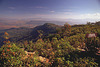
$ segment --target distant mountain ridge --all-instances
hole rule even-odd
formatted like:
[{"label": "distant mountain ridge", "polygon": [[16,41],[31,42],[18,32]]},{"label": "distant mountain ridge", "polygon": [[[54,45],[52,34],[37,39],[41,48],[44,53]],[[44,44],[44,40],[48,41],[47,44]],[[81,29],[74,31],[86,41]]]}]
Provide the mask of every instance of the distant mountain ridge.
[{"label": "distant mountain ridge", "polygon": [[51,20],[41,20],[37,19],[39,20],[33,19],[25,19],[17,20],[13,19],[15,20],[11,19],[2,19],[4,20],[0,19],[0,30],[8,29],[13,28],[26,27],[33,28],[39,25],[42,25],[46,23],[53,23],[58,25],[62,25],[66,22],[65,21],[61,21]]}]

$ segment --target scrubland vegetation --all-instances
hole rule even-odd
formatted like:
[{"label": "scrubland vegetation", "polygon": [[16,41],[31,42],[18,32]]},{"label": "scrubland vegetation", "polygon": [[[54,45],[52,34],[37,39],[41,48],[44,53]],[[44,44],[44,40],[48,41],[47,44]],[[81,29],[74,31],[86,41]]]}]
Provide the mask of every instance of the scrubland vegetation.
[{"label": "scrubland vegetation", "polygon": [[[4,39],[5,38],[3,46],[1,46],[0,51],[0,67],[99,67],[100,65],[100,56],[99,52],[100,48],[100,25],[96,25],[96,24],[93,25],[88,23],[87,25],[79,25],[71,26],[68,24],[66,24],[62,27],[55,29],[58,31],[55,33],[51,33],[45,36],[43,36],[43,31],[38,30],[39,36],[38,41],[34,42],[32,40],[28,41],[27,40],[20,42],[10,42],[9,39],[10,34],[6,32],[4,35]],[[96,33],[98,34],[97,37],[89,38],[86,37],[87,32],[88,33]]]}]

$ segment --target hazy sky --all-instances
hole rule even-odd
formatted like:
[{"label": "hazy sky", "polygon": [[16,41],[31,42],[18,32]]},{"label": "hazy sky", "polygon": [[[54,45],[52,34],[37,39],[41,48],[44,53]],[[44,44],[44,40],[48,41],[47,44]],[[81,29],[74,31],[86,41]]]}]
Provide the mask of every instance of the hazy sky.
[{"label": "hazy sky", "polygon": [[99,0],[0,0],[0,18],[18,19],[34,18],[39,19],[44,19],[55,20],[53,19],[60,20],[67,20],[71,19],[78,20],[87,20],[85,21],[91,20],[96,21],[100,20],[100,4]]}]

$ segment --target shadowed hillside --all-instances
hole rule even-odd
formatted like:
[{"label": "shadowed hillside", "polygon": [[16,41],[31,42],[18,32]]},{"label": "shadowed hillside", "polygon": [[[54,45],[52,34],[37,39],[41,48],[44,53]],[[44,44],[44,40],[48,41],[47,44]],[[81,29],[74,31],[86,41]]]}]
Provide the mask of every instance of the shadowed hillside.
[{"label": "shadowed hillside", "polygon": [[[51,23],[45,23],[44,25],[38,26],[34,28],[22,28],[24,27],[18,28],[14,28],[6,30],[1,31],[1,41],[4,41],[4,45],[0,47],[0,66],[3,67],[12,67],[10,66],[19,67],[19,66],[26,67],[30,67],[28,66],[35,67],[100,67],[100,47],[100,26],[98,25],[87,24],[85,25],[80,25],[72,26],[67,23],[63,26],[59,26]],[[91,37],[86,37],[86,36],[88,33],[94,36]],[[97,33],[97,35],[96,35],[92,33]],[[11,41],[9,41],[9,36],[10,38]],[[5,32],[7,33],[4,33]],[[2,39],[3,38],[5,39]]]},{"label": "shadowed hillside", "polygon": [[2,39],[5,31],[6,32],[9,33],[10,37],[9,35],[10,41],[15,41],[16,42],[17,41],[30,40],[36,41],[39,37],[38,38],[39,33],[36,31],[40,30],[44,32],[43,33],[44,35],[48,35],[50,33],[56,33],[57,32],[56,29],[62,27],[51,23],[46,23],[43,25],[41,25],[34,28],[21,27],[19,28],[14,28],[2,30],[0,30],[0,37],[1,35],[0,40],[0,41],[4,40]]}]

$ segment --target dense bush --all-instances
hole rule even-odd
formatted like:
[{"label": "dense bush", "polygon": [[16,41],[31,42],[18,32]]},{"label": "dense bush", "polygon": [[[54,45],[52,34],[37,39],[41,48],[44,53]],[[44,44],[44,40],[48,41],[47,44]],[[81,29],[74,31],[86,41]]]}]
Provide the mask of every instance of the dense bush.
[{"label": "dense bush", "polygon": [[0,67],[17,67],[21,65],[22,65],[22,59],[21,61],[22,58],[25,54],[25,52],[14,44],[12,45],[3,45],[0,49]]},{"label": "dense bush", "polygon": [[[97,38],[87,38],[85,37],[87,33],[98,33],[98,36],[100,33],[100,27],[96,25],[86,25],[74,27],[75,26],[71,27],[69,24],[65,24],[63,27],[58,30],[58,33],[52,34],[47,35],[49,36],[44,36],[43,40],[42,38],[42,34],[40,34],[40,38],[35,42],[31,41],[25,41],[18,43],[10,43],[6,45],[3,45],[0,49],[0,66],[2,67],[6,66],[4,67],[98,67],[98,64],[100,64],[95,62],[98,60],[95,56],[98,52],[97,48],[98,50],[100,47],[100,43],[99,36],[95,37]],[[28,55],[28,54],[24,52],[29,52],[33,53],[34,51],[34,54],[32,54]],[[80,49],[85,49],[86,51],[82,54],[82,50]],[[89,54],[93,55],[92,56],[88,55]],[[86,54],[85,52],[87,52],[87,54]]]}]

